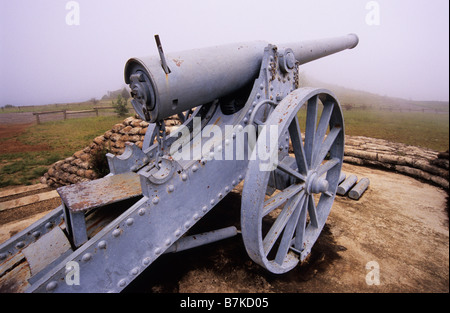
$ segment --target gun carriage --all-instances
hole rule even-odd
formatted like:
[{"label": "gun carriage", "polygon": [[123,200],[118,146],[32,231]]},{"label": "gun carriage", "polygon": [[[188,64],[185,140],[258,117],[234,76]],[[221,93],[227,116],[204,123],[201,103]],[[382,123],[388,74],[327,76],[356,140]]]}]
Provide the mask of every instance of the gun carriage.
[{"label": "gun carriage", "polygon": [[[334,201],[341,171],[344,148],[344,122],[339,102],[330,90],[299,86],[299,66],[322,57],[357,46],[358,36],[351,34],[346,36],[323,40],[291,43],[276,46],[262,41],[250,42],[165,54],[156,35],[159,56],[129,59],[125,67],[125,82],[130,86],[133,106],[141,119],[149,122],[142,149],[130,143],[122,155],[107,154],[110,174],[103,178],[59,188],[62,205],[0,246],[1,271],[10,273],[5,283],[22,292],[120,292],[162,254],[186,249],[241,233],[249,257],[272,273],[286,273],[307,257],[324,226]],[[240,230],[233,226],[196,236],[185,236],[186,232],[221,200],[243,180]],[[13,274],[13,268],[18,259],[25,260],[31,270],[31,276],[25,282]],[[164,119],[177,114],[183,123],[176,131],[166,134]],[[107,215],[98,222],[89,224],[88,218],[101,211]],[[81,275],[81,283],[66,280],[76,271]]]}]

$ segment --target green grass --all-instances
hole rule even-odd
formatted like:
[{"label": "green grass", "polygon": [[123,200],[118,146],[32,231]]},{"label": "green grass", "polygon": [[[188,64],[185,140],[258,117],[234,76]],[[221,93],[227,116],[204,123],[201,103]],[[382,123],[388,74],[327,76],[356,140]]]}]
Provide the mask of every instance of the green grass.
[{"label": "green grass", "polygon": [[46,144],[50,146],[49,150],[43,151],[0,154],[0,187],[11,185],[28,185],[38,182],[39,178],[47,171],[49,166],[55,162],[70,156],[75,152],[88,146],[92,141],[96,137],[111,129],[114,124],[122,122],[123,118],[115,116],[104,116],[100,117],[94,117],[71,119],[52,122],[48,122],[32,126],[25,132],[18,137],[18,140],[26,144]]},{"label": "green grass", "polygon": [[416,112],[394,112],[375,110],[350,110],[344,112],[345,130],[347,135],[358,136],[364,136],[382,139],[432,149],[438,151],[444,151],[449,149],[449,114],[428,113]]},{"label": "green grass", "polygon": [[[449,113],[415,112],[401,112],[357,108],[343,111],[345,130],[346,135],[357,136],[363,136],[387,140],[430,149],[438,151],[446,151],[449,147]],[[303,107],[299,113],[300,126],[304,129],[306,112]]]}]

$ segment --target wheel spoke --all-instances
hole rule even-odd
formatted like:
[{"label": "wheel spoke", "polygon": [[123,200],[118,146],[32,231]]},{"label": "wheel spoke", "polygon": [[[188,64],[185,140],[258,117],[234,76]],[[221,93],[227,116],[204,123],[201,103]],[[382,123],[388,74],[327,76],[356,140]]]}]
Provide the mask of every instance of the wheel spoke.
[{"label": "wheel spoke", "polygon": [[285,229],[284,229],[280,244],[278,248],[277,253],[275,258],[275,262],[281,265],[285,258],[291,245],[292,240],[297,224],[299,220],[299,216],[302,210],[304,202],[306,197],[303,192],[302,196],[297,204],[293,213],[286,225]]},{"label": "wheel spoke", "polygon": [[302,181],[306,181],[306,177],[302,175],[295,170],[281,163],[280,162],[277,166],[277,168],[286,173]]},{"label": "wheel spoke", "polygon": [[306,123],[305,136],[305,145],[304,149],[305,153],[306,161],[310,168],[312,164],[312,155],[313,149],[316,130],[317,118],[318,100],[318,96],[316,96],[307,101],[307,107]]},{"label": "wheel spoke", "polygon": [[276,241],[282,232],[287,223],[292,215],[299,202],[304,195],[304,189],[299,194],[288,200],[285,206],[265,237],[263,241],[263,249],[266,256],[268,255]]},{"label": "wheel spoke", "polygon": [[327,102],[324,106],[319,122],[315,136],[314,147],[312,158],[312,163],[315,164],[314,160],[315,160],[320,149],[320,148],[325,136],[334,106],[334,103],[330,102]]},{"label": "wheel spoke", "polygon": [[310,225],[317,228],[319,224],[318,222],[317,211],[314,201],[314,197],[313,195],[309,195],[308,207],[308,212],[310,219]]},{"label": "wheel spoke", "polygon": [[296,161],[296,163],[300,173],[305,174],[307,173],[308,167],[306,162],[305,153],[302,141],[300,126],[296,115],[293,120],[289,126],[289,132],[291,140]]},{"label": "wheel spoke", "polygon": [[317,157],[314,161],[314,168],[321,164],[324,159],[329,151],[335,140],[342,129],[341,127],[336,126],[331,129],[331,130],[324,141],[320,148],[318,152]]},{"label": "wheel spoke", "polygon": [[265,216],[285,202],[303,189],[304,189],[304,184],[295,184],[286,188],[271,198],[265,201],[264,204],[262,216],[264,217]]},{"label": "wheel spoke", "polygon": [[303,243],[306,227],[307,214],[307,210],[309,203],[309,198],[311,197],[307,196],[305,200],[302,207],[296,229],[294,241],[294,247],[300,252],[303,248]]},{"label": "wheel spoke", "polygon": [[319,177],[321,176],[327,172],[335,166],[340,163],[340,160],[338,158],[334,158],[319,166],[317,170],[317,174]]}]

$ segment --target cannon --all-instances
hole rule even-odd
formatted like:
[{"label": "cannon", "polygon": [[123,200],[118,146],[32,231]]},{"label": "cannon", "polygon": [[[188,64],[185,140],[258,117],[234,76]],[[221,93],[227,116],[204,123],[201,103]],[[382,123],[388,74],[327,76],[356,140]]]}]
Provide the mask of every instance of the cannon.
[{"label": "cannon", "polygon": [[[324,226],[333,204],[340,179],[344,148],[344,121],[339,102],[331,91],[319,88],[303,87],[299,85],[299,66],[316,59],[357,46],[358,38],[354,33],[336,38],[276,45],[260,41],[233,44],[165,54],[159,37],[155,36],[159,55],[142,58],[131,58],[125,65],[125,82],[129,84],[133,107],[142,120],[149,122],[142,148],[130,143],[122,155],[107,154],[110,173],[104,178],[57,188],[62,204],[43,218],[0,245],[0,290],[20,292],[120,292],[159,257],[165,253],[180,251],[240,234],[249,257],[270,272],[280,274],[288,272],[309,255]],[[241,182],[243,182],[240,229],[232,226],[192,236],[187,232]],[[174,115],[178,116],[182,124],[174,131],[167,134],[164,119]],[[27,268],[27,275],[19,274],[21,266]]]}]

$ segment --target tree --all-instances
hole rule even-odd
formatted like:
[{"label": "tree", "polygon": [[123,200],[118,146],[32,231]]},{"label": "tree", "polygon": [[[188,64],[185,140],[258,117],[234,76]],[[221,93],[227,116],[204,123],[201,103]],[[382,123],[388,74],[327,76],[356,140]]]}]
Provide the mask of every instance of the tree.
[{"label": "tree", "polygon": [[124,87],[121,92],[121,96],[127,101],[130,97],[130,94],[126,88]]},{"label": "tree", "polygon": [[114,100],[112,103],[113,108],[114,106],[115,111],[118,115],[122,117],[126,116],[129,112],[128,108],[127,107],[127,101],[119,94],[117,97],[117,101],[115,102]]}]

